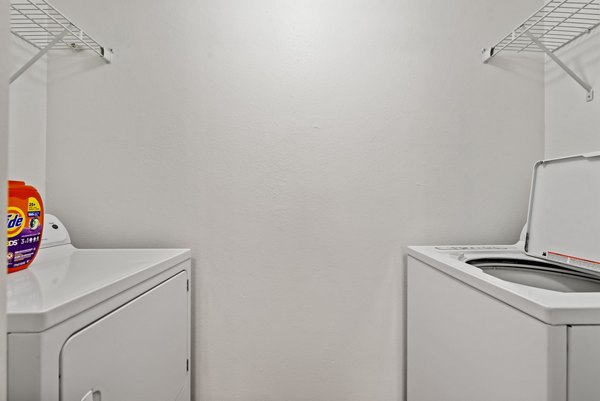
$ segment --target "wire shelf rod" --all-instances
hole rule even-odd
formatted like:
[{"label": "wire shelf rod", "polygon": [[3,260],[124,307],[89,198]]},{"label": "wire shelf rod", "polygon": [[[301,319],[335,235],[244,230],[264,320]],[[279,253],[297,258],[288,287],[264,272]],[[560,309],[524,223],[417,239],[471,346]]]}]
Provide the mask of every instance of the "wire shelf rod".
[{"label": "wire shelf rod", "polygon": [[537,53],[543,52],[559,66],[582,87],[586,90],[586,101],[592,101],[594,94],[593,88],[585,80],[580,77],[556,56],[555,52],[600,26],[600,0],[550,0],[523,22],[502,38],[493,46],[483,50],[483,62],[486,63],[492,58],[503,51],[507,51],[520,53],[529,52]]},{"label": "wire shelf rod", "polygon": [[[575,36],[569,40],[562,44],[552,49],[553,52],[565,46],[585,33],[594,28],[598,24],[598,20],[595,20],[596,24],[592,27],[587,26],[587,30]],[[559,26],[563,26],[568,25],[568,19],[569,17],[565,17],[565,20],[564,20],[548,30],[547,32],[537,37],[537,39],[542,40],[542,44],[543,42],[544,36],[551,32]],[[570,17],[576,15],[576,13],[584,9],[591,4],[597,0],[590,0],[578,10],[573,12]]]},{"label": "wire shelf rod", "polygon": [[[551,0],[512,31],[501,39],[491,50],[484,61],[505,50],[512,51],[528,52],[535,48],[535,43],[527,39],[526,33],[530,32],[548,46],[552,52],[565,46],[572,41],[595,28],[600,24],[600,0],[575,1],[569,0]],[[516,50],[510,44],[519,43],[522,47]],[[560,40],[558,42],[551,40]]]},{"label": "wire shelf rod", "polygon": [[[528,28],[523,31],[515,38],[513,33],[520,28],[526,25],[528,21],[532,20],[540,11],[538,11],[529,18],[522,23],[517,29],[507,35],[506,35],[505,39],[512,35],[514,42],[514,39],[522,37],[524,35],[531,29],[542,21],[546,16],[550,15],[553,11],[557,9],[563,4],[569,0],[563,0],[557,3],[551,10],[545,12],[543,16],[539,17],[538,20],[531,24]],[[496,53],[501,52],[507,45],[497,50]],[[553,3],[555,2],[550,2]]]},{"label": "wire shelf rod", "polygon": [[90,50],[102,58],[106,63],[111,63],[112,50],[105,48],[45,0],[12,0],[10,6],[11,31],[14,35],[37,49],[39,53],[35,56],[11,77],[11,82],[48,51],[54,49]]},{"label": "wire shelf rod", "polygon": [[72,43],[66,43],[70,41],[74,42],[78,45],[93,51],[100,56],[105,57],[104,48],[96,41],[71,22],[61,13],[44,0],[36,0],[14,1],[11,4],[11,22],[13,32],[19,33],[20,37],[27,41],[28,37],[33,33],[46,32],[53,36],[64,29],[67,29],[68,33],[63,41],[65,46],[72,48]]},{"label": "wire shelf rod", "polygon": [[[566,16],[555,25],[555,26],[551,28],[545,33],[538,37],[536,38],[539,40],[543,39],[546,34],[556,28],[556,26],[561,25],[565,25],[569,19],[570,18],[574,16],[577,12],[584,8],[595,0],[590,0],[589,2],[581,7],[581,9],[576,9],[570,14]],[[533,38],[531,44],[526,46],[523,50],[524,50],[534,43]],[[540,42],[535,42],[538,43]]]},{"label": "wire shelf rod", "polygon": [[[75,25],[69,22],[67,23],[69,24],[62,23],[60,22],[49,14],[44,10],[37,4],[31,3],[46,15],[50,18],[54,20],[57,24],[61,25],[64,29],[73,35],[77,37],[79,35],[72,31],[70,27],[76,27]],[[102,57],[103,56],[101,52],[88,44],[88,43],[81,40],[88,48],[96,53],[100,56]],[[97,44],[95,41],[93,43]],[[82,32],[81,29],[80,32]]]},{"label": "wire shelf rod", "polygon": [[[45,29],[44,27],[39,25],[34,19],[24,13],[20,10],[19,9],[15,9],[15,11],[21,15],[26,19],[30,21],[30,23],[34,24],[34,26],[38,26],[40,28]],[[26,42],[31,43],[27,38],[23,36],[18,36],[21,38],[26,41]]]}]

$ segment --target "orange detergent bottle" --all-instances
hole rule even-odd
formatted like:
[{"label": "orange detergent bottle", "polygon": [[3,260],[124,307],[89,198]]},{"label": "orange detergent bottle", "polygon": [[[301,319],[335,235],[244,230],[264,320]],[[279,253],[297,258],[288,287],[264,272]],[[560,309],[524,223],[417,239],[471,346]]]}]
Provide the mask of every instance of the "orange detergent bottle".
[{"label": "orange detergent bottle", "polygon": [[27,185],[22,181],[9,181],[8,186],[7,234],[7,261],[8,273],[12,273],[27,268],[33,261],[36,255],[40,245],[42,236],[44,213],[42,200],[40,195],[34,187]]}]

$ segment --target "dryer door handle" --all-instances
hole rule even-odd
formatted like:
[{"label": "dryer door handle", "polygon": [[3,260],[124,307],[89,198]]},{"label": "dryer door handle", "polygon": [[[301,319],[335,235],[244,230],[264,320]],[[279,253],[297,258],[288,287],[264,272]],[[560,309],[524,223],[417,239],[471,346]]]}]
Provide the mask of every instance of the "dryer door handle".
[{"label": "dryer door handle", "polygon": [[85,394],[81,400],[82,401],[101,401],[101,395],[100,391],[91,389],[93,390],[90,390]]}]

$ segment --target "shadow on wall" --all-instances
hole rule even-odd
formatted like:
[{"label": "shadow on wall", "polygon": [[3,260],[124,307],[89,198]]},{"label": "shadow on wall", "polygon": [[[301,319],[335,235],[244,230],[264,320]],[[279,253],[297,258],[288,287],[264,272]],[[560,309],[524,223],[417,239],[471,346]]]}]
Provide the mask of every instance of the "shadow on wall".
[{"label": "shadow on wall", "polygon": [[79,51],[59,50],[51,53],[48,58],[48,63],[59,63],[61,67],[53,69],[52,80],[58,83],[65,80],[70,79],[78,75],[84,74],[88,74],[92,71],[102,67],[107,68],[116,68],[115,59],[117,55],[113,54],[113,65],[108,65],[101,57],[90,51],[83,50]]},{"label": "shadow on wall", "polygon": [[540,58],[544,56],[538,54],[518,55],[502,52],[490,60],[487,64],[490,67],[497,68],[509,73],[516,75],[521,78],[541,84],[543,84],[544,80],[543,74],[540,74]]}]

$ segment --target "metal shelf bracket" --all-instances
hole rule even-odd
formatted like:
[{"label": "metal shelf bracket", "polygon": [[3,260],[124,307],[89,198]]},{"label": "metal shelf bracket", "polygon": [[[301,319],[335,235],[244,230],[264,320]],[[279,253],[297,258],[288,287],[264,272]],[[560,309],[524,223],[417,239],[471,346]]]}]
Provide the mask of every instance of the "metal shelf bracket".
[{"label": "metal shelf bracket", "polygon": [[53,47],[66,36],[70,32],[66,29],[57,35],[43,48],[32,58],[10,77],[9,83],[12,83],[28,69],[37,61],[42,57]]},{"label": "metal shelf bracket", "polygon": [[526,35],[549,57],[560,67],[572,78],[581,86],[586,90],[586,101],[589,102],[594,99],[594,92],[592,87],[585,81],[580,77],[561,60],[551,51],[537,38],[530,32],[526,31]]}]

